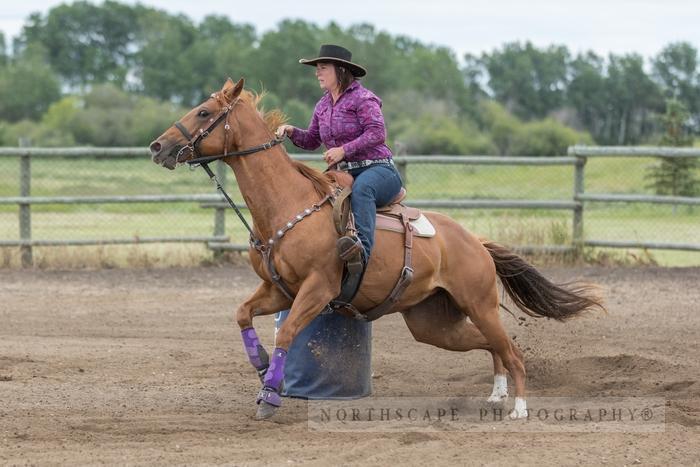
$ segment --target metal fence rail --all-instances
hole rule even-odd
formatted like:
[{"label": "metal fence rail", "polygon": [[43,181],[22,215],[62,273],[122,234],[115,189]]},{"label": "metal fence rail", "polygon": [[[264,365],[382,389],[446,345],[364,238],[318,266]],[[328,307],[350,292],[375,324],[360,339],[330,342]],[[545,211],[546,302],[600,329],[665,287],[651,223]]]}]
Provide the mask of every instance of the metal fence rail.
[{"label": "metal fence rail", "polygon": [[[230,243],[230,237],[226,235],[225,214],[227,206],[218,194],[210,193],[150,194],[73,196],[57,195],[32,196],[32,159],[63,160],[87,159],[100,161],[129,159],[140,165],[141,159],[145,165],[150,154],[146,148],[60,148],[0,147],[0,159],[19,158],[19,196],[0,196],[0,206],[18,205],[19,235],[18,240],[0,239],[0,246],[21,246],[23,264],[32,264],[32,246],[110,244],[179,242],[205,242],[213,249],[246,250],[248,245]],[[461,167],[476,166],[528,166],[537,167],[554,166],[573,167],[570,199],[463,199],[410,199],[407,204],[417,207],[435,209],[475,209],[502,210],[521,209],[571,211],[570,245],[519,245],[521,251],[580,251],[584,247],[639,248],[700,251],[700,244],[683,242],[674,243],[627,240],[611,240],[584,238],[584,215],[588,203],[637,203],[696,206],[700,204],[700,197],[602,193],[586,193],[584,187],[586,166],[589,159],[618,157],[689,157],[700,158],[700,150],[684,148],[597,147],[576,146],[569,148],[567,157],[504,157],[482,156],[395,156],[395,162],[405,181],[410,183],[407,167],[424,164]],[[211,235],[187,235],[57,239],[37,239],[32,237],[32,205],[101,205],[130,203],[195,203],[204,208],[213,208],[214,228]],[[318,155],[294,154],[293,158],[307,162],[318,162]],[[217,169],[219,178],[225,180],[228,167],[219,162]]]}]

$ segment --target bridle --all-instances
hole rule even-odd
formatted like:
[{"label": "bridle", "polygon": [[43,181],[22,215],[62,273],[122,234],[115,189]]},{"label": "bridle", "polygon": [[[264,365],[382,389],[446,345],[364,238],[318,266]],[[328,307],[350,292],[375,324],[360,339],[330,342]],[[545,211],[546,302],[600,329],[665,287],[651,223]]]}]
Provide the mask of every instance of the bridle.
[{"label": "bridle", "polygon": [[[176,163],[181,163],[180,157],[183,155],[195,154],[196,158],[201,158],[198,148],[202,140],[209,136],[218,125],[225,120],[226,122],[224,129],[225,133],[224,138],[224,146],[223,151],[226,155],[228,147],[228,134],[230,127],[228,120],[229,115],[234,106],[238,103],[239,99],[238,97],[232,104],[224,104],[216,117],[209,120],[209,126],[205,129],[200,127],[193,136],[189,130],[185,127],[181,121],[176,121],[174,125],[187,140],[187,144],[180,149],[176,156]],[[216,93],[212,93],[209,99],[215,99],[220,102],[219,98]]]},{"label": "bridle", "polygon": [[[251,148],[233,152],[228,152],[229,132],[231,128],[228,121],[229,116],[233,108],[239,101],[241,97],[237,97],[231,104],[225,103],[217,116],[209,120],[209,125],[205,128],[199,128],[194,136],[190,132],[179,120],[174,125],[187,140],[187,144],[180,149],[176,156],[176,163],[181,163],[180,158],[183,154],[187,155],[192,154],[197,157],[185,161],[192,169],[198,165],[202,167],[237,215],[250,234],[250,244],[260,254],[272,280],[286,297],[292,299],[294,295],[276,270],[272,256],[273,248],[282,237],[298,223],[315,212],[320,211],[322,205],[335,199],[337,192],[327,194],[323,199],[298,214],[277,231],[267,242],[263,242],[257,237],[237,206],[226,192],[216,176],[207,164],[211,162],[232,156],[245,156],[269,149],[283,142],[283,138],[274,138],[268,142]],[[224,141],[223,154],[210,156],[202,156],[199,152],[198,147],[202,140],[209,136],[221,122],[225,122],[224,129]],[[221,103],[221,98],[214,92],[210,97]]]},{"label": "bridle", "polygon": [[[231,156],[243,156],[269,149],[283,142],[282,138],[274,138],[268,142],[248,149],[228,153],[230,125],[228,121],[229,116],[236,104],[241,100],[238,96],[231,104],[225,103],[222,107],[217,116],[209,120],[209,125],[205,128],[199,128],[193,136],[188,129],[183,125],[181,121],[177,121],[174,125],[187,140],[187,144],[180,149],[176,155],[176,163],[185,162],[192,167],[198,165],[202,165],[209,174],[207,163],[222,159]],[[224,137],[223,154],[211,156],[202,156],[199,152],[198,148],[201,141],[210,135],[222,122],[225,122],[224,129]],[[192,154],[196,157],[185,161],[180,160],[181,156]],[[217,93],[212,93],[209,99],[214,99],[221,103],[221,101]]]},{"label": "bridle", "polygon": [[[180,163],[180,156],[192,154],[197,157],[184,161],[192,168],[201,166],[233,209],[250,234],[251,244],[257,247],[263,243],[254,235],[252,229],[237,206],[226,192],[214,173],[209,167],[208,163],[231,156],[243,156],[269,149],[283,142],[282,138],[276,138],[266,143],[244,150],[233,152],[228,152],[229,132],[231,128],[228,119],[232,110],[240,100],[240,96],[231,103],[224,103],[217,117],[209,119],[209,125],[205,128],[199,128],[194,137],[181,121],[177,121],[174,125],[187,140],[187,144],[180,149],[176,156],[176,163]],[[220,123],[225,121],[223,154],[210,156],[202,156],[199,152],[198,147],[202,140],[210,135]],[[212,93],[209,99],[214,99],[221,103],[220,97],[216,93]]]}]

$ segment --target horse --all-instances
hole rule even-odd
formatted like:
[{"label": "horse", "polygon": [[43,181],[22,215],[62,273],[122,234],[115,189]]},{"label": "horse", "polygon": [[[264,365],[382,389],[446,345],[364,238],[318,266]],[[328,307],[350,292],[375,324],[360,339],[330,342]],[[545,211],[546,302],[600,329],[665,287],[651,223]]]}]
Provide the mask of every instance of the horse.
[{"label": "horse", "polygon": [[[229,78],[220,90],[191,110],[149,145],[153,162],[171,170],[180,164],[209,156],[220,158],[232,169],[253,221],[249,260],[262,282],[235,312],[247,355],[264,383],[258,395],[256,419],[270,418],[281,405],[280,389],[287,350],[294,339],[340,292],[343,267],[336,250],[338,234],[334,228],[330,202],[335,185],[331,177],[290,158],[273,131],[285,120],[281,111],[264,112],[258,109],[260,95],[244,89],[244,79],[235,83]],[[474,235],[446,215],[425,211],[425,215],[435,227],[436,234],[430,238],[416,237],[413,243],[413,280],[392,309],[391,313],[400,313],[416,341],[452,351],[486,350],[492,354],[494,378],[493,390],[487,400],[492,403],[503,403],[508,397],[507,374],[511,375],[515,388],[514,407],[510,413],[511,418],[527,418],[526,389],[526,372],[523,353],[507,334],[500,319],[498,281],[519,309],[529,315],[563,321],[593,309],[605,309],[594,285],[581,283],[553,284],[528,262],[505,247]],[[403,234],[377,229],[375,248],[367,266],[361,286],[352,303],[361,312],[371,309],[384,301],[405,264]],[[291,309],[288,316],[278,331],[271,359],[259,341],[253,325],[253,317],[273,314],[283,309]]]}]

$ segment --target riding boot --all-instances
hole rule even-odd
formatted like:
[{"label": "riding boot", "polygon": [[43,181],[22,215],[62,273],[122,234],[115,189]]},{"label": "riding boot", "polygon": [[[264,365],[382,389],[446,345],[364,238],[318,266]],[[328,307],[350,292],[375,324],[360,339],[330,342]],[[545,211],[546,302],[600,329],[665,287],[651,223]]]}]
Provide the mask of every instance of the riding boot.
[{"label": "riding boot", "polygon": [[351,235],[347,235],[339,238],[336,244],[339,257],[346,263],[347,269],[350,274],[357,274],[362,275],[367,263],[367,259],[364,247],[358,237]]},{"label": "riding boot", "polygon": [[364,252],[364,248],[359,238],[353,235],[346,235],[338,238],[336,245],[340,259],[346,262],[360,262]]}]

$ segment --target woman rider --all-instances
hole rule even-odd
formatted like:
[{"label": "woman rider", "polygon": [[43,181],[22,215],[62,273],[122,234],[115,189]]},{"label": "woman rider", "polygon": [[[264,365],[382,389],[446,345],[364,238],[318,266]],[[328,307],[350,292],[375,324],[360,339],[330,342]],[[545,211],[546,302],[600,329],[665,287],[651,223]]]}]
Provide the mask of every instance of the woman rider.
[{"label": "woman rider", "polygon": [[340,237],[337,244],[340,257],[345,260],[356,261],[359,254],[364,264],[368,262],[374,242],[376,208],[387,204],[400,192],[402,181],[392,159],[392,152],[385,143],[386,130],[381,108],[382,102],[374,93],[362,86],[358,79],[366,74],[366,69],[351,61],[351,52],[345,48],[337,45],[322,45],[318,57],[311,59],[300,59],[300,63],[316,67],[316,75],[320,86],[325,92],[316,105],[308,129],[301,129],[285,124],[277,129],[278,138],[287,135],[295,146],[308,150],[315,150],[323,143],[327,149],[323,156],[328,167],[348,171],[354,178],[351,200],[351,204],[359,239],[353,236]]}]

